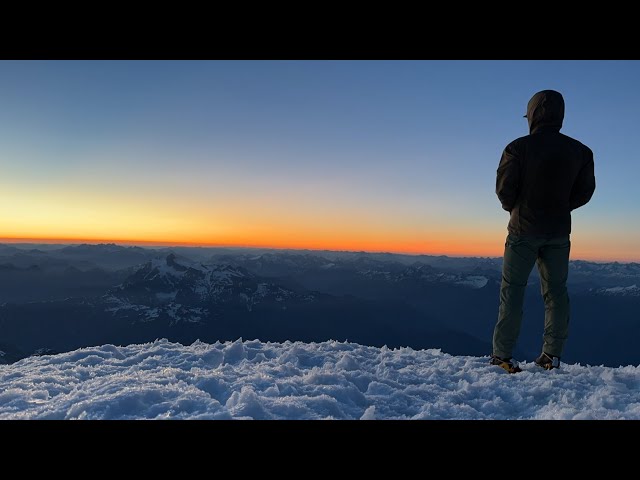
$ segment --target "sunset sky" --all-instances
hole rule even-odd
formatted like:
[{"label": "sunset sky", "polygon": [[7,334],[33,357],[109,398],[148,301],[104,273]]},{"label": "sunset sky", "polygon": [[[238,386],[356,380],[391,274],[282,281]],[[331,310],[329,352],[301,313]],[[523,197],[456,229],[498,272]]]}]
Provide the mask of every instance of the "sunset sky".
[{"label": "sunset sky", "polygon": [[508,217],[495,196],[495,173],[504,145],[528,132],[524,111],[531,94],[543,89],[559,89],[567,101],[563,132],[584,142],[594,150],[597,187],[592,202],[573,214],[572,259],[640,261],[640,164],[637,143],[640,109],[640,62],[632,61],[89,61],[0,61],[0,240],[116,241],[122,243],[225,245],[494,256],[502,255]]}]

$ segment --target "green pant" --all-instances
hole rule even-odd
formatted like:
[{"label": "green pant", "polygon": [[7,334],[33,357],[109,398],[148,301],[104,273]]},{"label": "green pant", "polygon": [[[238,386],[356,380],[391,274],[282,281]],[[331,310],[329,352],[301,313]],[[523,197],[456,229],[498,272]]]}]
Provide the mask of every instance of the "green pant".
[{"label": "green pant", "polygon": [[520,331],[525,291],[529,275],[536,261],[540,277],[541,291],[545,305],[545,319],[543,341],[543,351],[550,355],[561,356],[564,343],[568,336],[570,306],[566,284],[568,273],[568,264],[570,248],[570,240],[568,235],[560,237],[522,237],[509,234],[506,239],[501,284],[499,314],[493,337],[493,354],[503,358],[510,358]]}]

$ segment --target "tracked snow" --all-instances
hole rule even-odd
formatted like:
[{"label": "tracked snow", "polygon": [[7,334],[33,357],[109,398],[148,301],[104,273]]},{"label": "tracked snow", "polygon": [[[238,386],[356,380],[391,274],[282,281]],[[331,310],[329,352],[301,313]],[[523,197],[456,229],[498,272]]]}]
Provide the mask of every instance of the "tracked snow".
[{"label": "tracked snow", "polygon": [[187,346],[160,340],[152,343],[122,347],[104,345],[51,356],[31,357],[10,365],[0,365],[0,418],[98,419],[163,418],[350,419],[588,419],[640,418],[640,366],[613,367],[565,365],[560,370],[542,371],[530,363],[523,364],[524,372],[513,376],[487,364],[487,358],[451,356],[438,350],[388,349],[336,342],[310,343],[264,343],[255,341],[208,344],[198,342]]}]

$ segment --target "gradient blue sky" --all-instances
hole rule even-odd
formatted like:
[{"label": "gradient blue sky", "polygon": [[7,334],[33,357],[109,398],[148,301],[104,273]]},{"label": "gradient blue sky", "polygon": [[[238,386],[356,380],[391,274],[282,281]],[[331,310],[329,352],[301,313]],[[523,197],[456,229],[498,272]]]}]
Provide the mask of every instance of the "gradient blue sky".
[{"label": "gradient blue sky", "polygon": [[542,89],[558,89],[566,97],[565,133],[588,144],[595,153],[597,188],[591,203],[574,213],[573,258],[640,260],[640,171],[636,141],[640,108],[640,61],[67,61],[1,61],[0,68],[0,238],[75,239],[322,248],[445,254],[501,255],[508,218],[495,197],[495,173],[502,149],[512,140],[529,132],[523,115],[530,95]]}]

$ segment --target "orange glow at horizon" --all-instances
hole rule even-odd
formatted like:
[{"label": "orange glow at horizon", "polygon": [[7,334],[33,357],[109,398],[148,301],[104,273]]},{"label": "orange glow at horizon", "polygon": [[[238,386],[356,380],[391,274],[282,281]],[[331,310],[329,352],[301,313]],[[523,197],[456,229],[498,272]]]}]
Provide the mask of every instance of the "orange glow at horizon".
[{"label": "orange glow at horizon", "polygon": [[[168,241],[164,240],[115,238],[82,238],[78,237],[58,238],[36,237],[0,237],[0,243],[80,244],[85,243],[91,244],[108,243],[154,247],[170,247],[175,246],[198,247],[258,248],[271,249],[318,250],[382,253],[390,253],[416,255],[442,255],[456,257],[500,257],[504,254],[501,248],[488,248],[484,249],[472,248],[465,249],[463,245],[445,241],[433,242],[392,244],[388,242],[333,242],[325,244],[302,242],[277,242],[273,243],[256,241],[222,242],[204,241]],[[600,262],[638,262],[634,257],[593,255],[588,248],[577,250],[572,248],[571,259],[576,259]]]},{"label": "orange glow at horizon", "polygon": [[[374,206],[360,210],[335,210],[288,201],[284,198],[234,198],[222,204],[210,201],[195,202],[184,197],[175,199],[143,197],[86,191],[61,192],[53,188],[29,192],[9,191],[0,192],[0,240],[81,243],[121,243],[151,245],[223,246],[320,250],[381,251],[398,253],[473,256],[499,256],[500,235],[494,233],[474,232],[450,225],[450,220],[429,220],[429,228],[424,227],[425,220],[384,212]],[[473,244],[469,245],[468,238],[473,238]]]},{"label": "orange glow at horizon", "polygon": [[[77,188],[73,191],[62,192],[53,187],[32,189],[7,186],[0,194],[0,242],[23,243],[110,243],[156,246],[249,247],[260,248],[382,252],[412,254],[460,256],[502,257],[507,224],[504,217],[490,224],[481,219],[453,217],[438,208],[419,210],[385,208],[385,204],[366,204],[340,208],[340,202],[330,205],[292,200],[284,195],[280,197],[228,197],[224,202],[204,198],[195,200],[184,194],[169,198],[146,191],[120,194]],[[598,261],[638,261],[636,237],[612,240],[604,229],[590,229],[573,236],[571,258]],[[604,245],[616,245],[616,250],[606,249]]]},{"label": "orange glow at horizon", "polygon": [[394,243],[383,241],[357,239],[350,241],[340,240],[323,243],[303,240],[295,241],[279,241],[277,237],[254,240],[246,238],[239,238],[235,241],[228,239],[224,241],[213,241],[205,239],[177,240],[172,241],[148,239],[130,238],[46,237],[35,236],[25,237],[0,237],[0,243],[36,243],[69,244],[90,243],[88,244],[109,243],[146,246],[179,246],[202,247],[223,247],[316,250],[385,252],[394,253],[465,256],[502,256],[502,251],[481,250],[477,248],[467,248],[462,244],[455,244],[447,240],[416,242],[402,242]]}]

